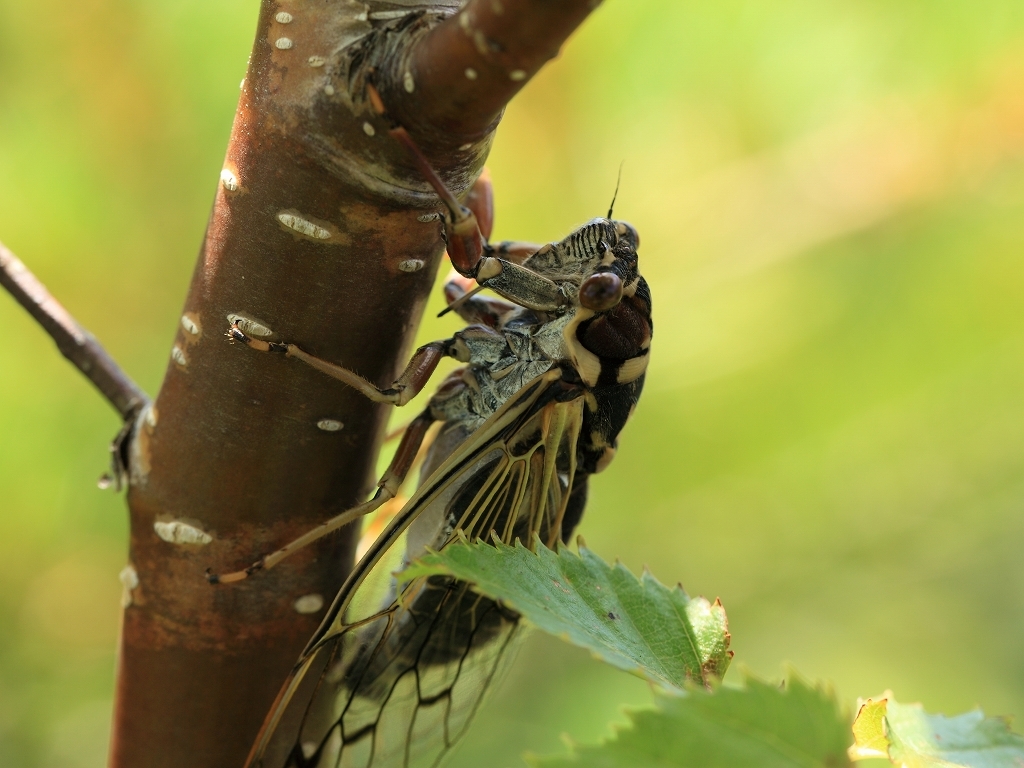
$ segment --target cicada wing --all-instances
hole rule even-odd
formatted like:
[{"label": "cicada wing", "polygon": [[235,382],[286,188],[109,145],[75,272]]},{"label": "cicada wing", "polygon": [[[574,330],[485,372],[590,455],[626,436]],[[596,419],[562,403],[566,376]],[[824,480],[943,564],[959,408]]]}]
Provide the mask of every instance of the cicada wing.
[{"label": "cicada wing", "polygon": [[487,688],[498,677],[524,632],[515,613],[473,592],[466,583],[443,577],[418,578],[403,586],[396,600],[376,613],[361,608],[363,595],[395,559],[396,545],[415,518],[441,505],[442,548],[462,532],[472,540],[490,537],[492,531],[509,544],[517,538],[530,547],[537,538],[551,545],[559,539],[575,471],[576,439],[582,424],[582,391],[565,385],[557,369],[536,378],[472,434],[430,475],[357,564],[269,714],[247,765],[262,767],[426,768],[437,764],[464,733]]},{"label": "cicada wing", "polygon": [[[423,768],[436,766],[466,731],[489,686],[504,674],[525,632],[516,615],[501,606],[471,592],[466,584],[448,580],[421,579],[410,587],[419,602],[424,600],[436,609],[432,616],[421,604],[412,608],[400,602],[369,624],[330,636],[305,660],[291,683],[290,703],[281,705],[281,716],[259,755],[255,755],[249,765],[266,767]],[[449,622],[461,623],[462,631],[446,629]]]}]

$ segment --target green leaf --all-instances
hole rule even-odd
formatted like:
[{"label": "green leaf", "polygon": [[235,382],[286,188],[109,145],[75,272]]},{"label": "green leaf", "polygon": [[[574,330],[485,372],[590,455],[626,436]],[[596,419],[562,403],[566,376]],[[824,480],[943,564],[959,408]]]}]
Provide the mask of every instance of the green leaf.
[{"label": "green leaf", "polygon": [[478,592],[508,604],[538,628],[587,649],[609,663],[669,688],[682,689],[687,681],[706,683],[723,675],[731,658],[725,611],[717,600],[713,605],[703,598],[690,599],[680,587],[668,589],[646,571],[639,579],[619,563],[611,567],[582,545],[578,556],[564,546],[558,553],[539,545],[535,554],[517,542],[515,546],[480,543],[457,543],[419,559],[399,576],[404,581],[427,575],[448,575],[473,584]]},{"label": "green leaf", "polygon": [[869,700],[860,707],[854,725],[855,745],[849,749],[851,758],[857,760],[881,756],[889,758],[892,763],[910,768],[1020,768],[1024,763],[1024,738],[1010,730],[1007,722],[999,718],[988,718],[979,710],[953,717],[927,714],[920,704],[900,704],[888,693],[877,700]]},{"label": "green leaf", "polygon": [[613,738],[598,746],[576,747],[568,757],[528,758],[530,763],[541,768],[813,768],[837,768],[850,765],[846,752],[850,737],[848,717],[841,712],[831,691],[812,686],[791,675],[782,688],[747,677],[744,688],[719,687],[711,693],[694,689],[679,697],[660,696],[656,709],[627,712],[631,725],[618,731]]},{"label": "green leaf", "polygon": [[853,725],[854,745],[849,748],[849,755],[853,761],[877,758],[888,758],[888,752],[889,742],[886,736],[884,717],[886,709],[886,698],[876,701],[869,699],[861,705]]}]

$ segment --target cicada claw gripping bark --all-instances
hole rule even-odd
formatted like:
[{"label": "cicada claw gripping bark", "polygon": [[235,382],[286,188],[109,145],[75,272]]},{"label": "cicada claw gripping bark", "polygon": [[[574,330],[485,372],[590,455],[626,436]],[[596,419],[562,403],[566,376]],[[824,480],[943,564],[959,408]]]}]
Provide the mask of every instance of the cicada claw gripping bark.
[{"label": "cicada claw gripping bark", "polygon": [[[258,736],[247,765],[266,767],[348,765],[382,768],[436,765],[465,730],[486,689],[522,634],[517,615],[451,579],[419,578],[398,587],[391,574],[429,549],[441,549],[459,537],[552,546],[567,541],[583,514],[589,476],[604,469],[614,456],[619,435],[641,394],[653,330],[650,289],[639,272],[636,229],[609,216],[583,224],[560,241],[538,247],[523,243],[489,244],[492,199],[485,179],[470,197],[473,210],[456,200],[403,127],[390,131],[406,148],[449,212],[443,225],[451,259],[459,275],[444,287],[449,308],[470,324],[447,339],[421,346],[394,384],[383,389],[340,365],[314,357],[292,343],[255,340],[234,324],[227,335],[253,350],[293,357],[377,401],[403,405],[425,386],[442,358],[449,355],[463,364],[437,388],[425,410],[409,424],[374,496],[238,572],[208,577],[215,582],[232,582],[269,568],[324,535],[377,510],[393,499],[422,452],[421,483],[360,558],[282,689]],[[489,288],[498,298],[477,294]]]}]

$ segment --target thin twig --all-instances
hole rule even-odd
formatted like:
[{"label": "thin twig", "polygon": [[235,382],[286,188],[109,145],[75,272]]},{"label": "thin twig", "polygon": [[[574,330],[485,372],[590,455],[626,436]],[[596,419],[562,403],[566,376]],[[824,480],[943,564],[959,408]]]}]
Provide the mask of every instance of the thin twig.
[{"label": "thin twig", "polygon": [[0,243],[0,282],[43,328],[53,339],[61,353],[83,373],[126,420],[148,402],[148,397],[124,372],[94,337],[80,325],[47,290],[44,286],[10,250]]}]

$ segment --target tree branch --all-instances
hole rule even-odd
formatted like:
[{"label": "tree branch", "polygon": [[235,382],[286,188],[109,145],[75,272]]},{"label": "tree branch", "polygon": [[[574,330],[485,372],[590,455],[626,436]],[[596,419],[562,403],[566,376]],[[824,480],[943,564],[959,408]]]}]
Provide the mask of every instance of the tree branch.
[{"label": "tree branch", "polygon": [[145,393],[129,378],[97,340],[76,321],[17,257],[0,242],[0,283],[29,313],[51,337],[60,351],[103,395],[126,421],[150,401]]},{"label": "tree branch", "polygon": [[[455,192],[467,191],[483,165],[495,120],[506,102],[581,20],[590,4],[581,0],[501,0],[516,22],[502,25],[497,0],[469,2],[470,25],[509,54],[483,59],[459,24],[459,0],[291,3],[263,0],[253,49],[214,204],[160,392],[138,421],[129,450],[131,541],[110,768],[219,768],[241,765],[284,676],[313,632],[330,602],[351,566],[359,525],[350,526],[241,583],[210,586],[203,573],[241,568],[362,500],[373,486],[375,460],[389,410],[305,365],[228,343],[223,334],[234,318],[244,318],[243,330],[292,342],[317,356],[343,364],[377,385],[390,385],[404,365],[445,247],[435,215],[443,207],[365,96],[370,81],[393,95],[398,119],[414,124],[432,161]],[[415,52],[412,93],[400,65]],[[465,68],[480,67],[478,81],[467,81]],[[442,35],[455,35],[450,52]]]},{"label": "tree branch", "polygon": [[494,130],[507,103],[547,62],[557,56],[561,45],[602,0],[469,0],[459,12],[418,40],[404,60],[404,71],[392,73],[393,81],[401,86],[401,101],[395,116],[410,130],[424,130],[434,138],[445,137],[447,145],[456,147],[466,142],[477,141]]}]

